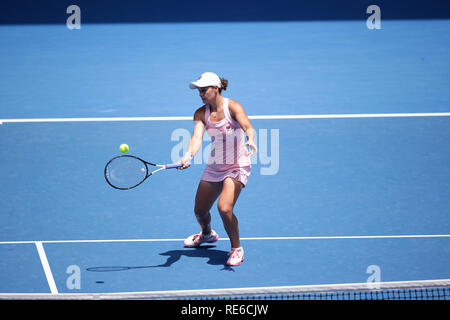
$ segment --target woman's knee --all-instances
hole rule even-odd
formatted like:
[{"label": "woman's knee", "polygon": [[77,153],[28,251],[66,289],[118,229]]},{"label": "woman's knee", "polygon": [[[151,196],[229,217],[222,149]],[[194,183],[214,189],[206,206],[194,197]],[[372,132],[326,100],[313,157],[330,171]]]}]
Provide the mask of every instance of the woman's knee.
[{"label": "woman's knee", "polygon": [[219,200],[218,206],[218,210],[221,216],[232,216],[233,214],[233,207],[231,204],[224,202],[220,202]]}]

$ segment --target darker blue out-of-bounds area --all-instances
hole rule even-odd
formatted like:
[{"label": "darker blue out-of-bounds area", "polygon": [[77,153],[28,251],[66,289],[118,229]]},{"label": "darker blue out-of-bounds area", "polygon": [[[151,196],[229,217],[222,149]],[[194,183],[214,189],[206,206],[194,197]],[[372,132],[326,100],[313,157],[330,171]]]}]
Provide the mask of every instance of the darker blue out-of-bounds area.
[{"label": "darker blue out-of-bounds area", "polygon": [[83,23],[140,23],[163,22],[263,21],[338,20],[362,20],[367,16],[366,10],[371,5],[376,5],[381,8],[382,19],[445,19],[450,17],[450,1],[446,0],[342,0],[338,1],[330,0],[303,1],[297,0],[226,0],[222,1],[200,0],[195,1],[175,0],[166,1],[162,0],[114,0],[110,1],[106,0],[3,0],[1,4],[0,17],[0,24],[54,24],[65,23],[68,15],[66,11],[70,5],[76,5],[81,8]]}]

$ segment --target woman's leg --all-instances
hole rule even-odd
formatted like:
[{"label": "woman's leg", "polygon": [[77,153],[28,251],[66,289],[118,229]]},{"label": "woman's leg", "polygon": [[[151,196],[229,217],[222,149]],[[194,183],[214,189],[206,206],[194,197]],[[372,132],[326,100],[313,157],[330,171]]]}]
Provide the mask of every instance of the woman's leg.
[{"label": "woman's leg", "polygon": [[235,179],[229,177],[224,180],[222,190],[220,197],[218,201],[218,209],[220,213],[225,229],[230,239],[232,248],[239,248],[240,246],[239,230],[238,221],[233,211],[236,202],[243,187],[241,183]]},{"label": "woman's leg", "polygon": [[195,206],[194,210],[197,220],[201,227],[203,235],[207,235],[211,233],[211,229],[210,222],[211,221],[210,210],[216,200],[220,194],[222,187],[222,182],[209,182],[201,180],[198,187],[197,192],[195,199]]}]

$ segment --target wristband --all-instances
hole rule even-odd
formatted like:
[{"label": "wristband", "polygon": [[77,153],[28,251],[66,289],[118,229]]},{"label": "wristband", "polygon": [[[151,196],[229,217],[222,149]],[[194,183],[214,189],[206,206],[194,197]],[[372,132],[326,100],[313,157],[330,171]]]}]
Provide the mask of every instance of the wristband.
[{"label": "wristband", "polygon": [[189,160],[192,160],[193,156],[191,152],[186,152],[185,157],[189,157]]}]

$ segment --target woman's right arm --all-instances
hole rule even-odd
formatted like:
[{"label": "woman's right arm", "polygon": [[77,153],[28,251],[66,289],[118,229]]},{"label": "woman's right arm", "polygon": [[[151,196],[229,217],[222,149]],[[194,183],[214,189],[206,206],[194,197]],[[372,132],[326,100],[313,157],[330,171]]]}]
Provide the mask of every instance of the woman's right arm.
[{"label": "woman's right arm", "polygon": [[202,144],[203,136],[205,130],[204,117],[204,107],[197,109],[194,115],[194,124],[193,133],[188,146],[188,149],[185,155],[181,160],[181,162],[183,165],[182,169],[188,168],[192,159],[199,150]]}]

